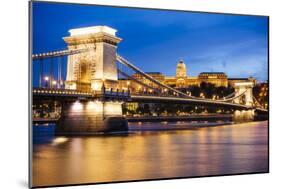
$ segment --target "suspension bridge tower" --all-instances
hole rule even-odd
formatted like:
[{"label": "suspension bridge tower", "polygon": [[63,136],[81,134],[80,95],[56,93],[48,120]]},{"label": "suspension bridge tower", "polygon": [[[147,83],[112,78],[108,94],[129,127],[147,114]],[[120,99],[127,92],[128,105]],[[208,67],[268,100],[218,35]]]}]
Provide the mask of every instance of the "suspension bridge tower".
[{"label": "suspension bridge tower", "polygon": [[[69,51],[84,50],[77,53],[69,54],[67,61],[67,76],[65,86],[66,89],[81,91],[93,92],[93,94],[99,94],[94,92],[100,91],[102,95],[106,95],[106,89],[113,91],[117,89],[118,75],[116,61],[116,52],[117,44],[122,40],[115,35],[116,31],[115,29],[105,26],[96,26],[92,27],[80,28],[70,30],[70,36],[62,38],[67,43]],[[101,97],[95,100],[85,99],[79,99],[75,101],[64,101],[60,120],[56,130],[58,134],[89,134],[93,132],[105,131],[122,130],[128,129],[127,122],[122,115],[122,100],[113,97],[110,99],[106,99]]]},{"label": "suspension bridge tower", "polygon": [[[235,97],[238,97],[234,99],[234,103],[243,104],[250,107],[253,107],[254,103],[254,99],[252,91],[254,84],[253,82],[238,82],[234,84],[235,92]],[[255,114],[255,110],[250,108],[247,110],[235,110],[233,117],[235,121],[247,121],[254,120]]]},{"label": "suspension bridge tower", "polygon": [[88,49],[88,50],[81,53],[73,54],[68,56],[67,68],[66,89],[75,89],[81,91],[94,91],[101,90],[103,83],[106,88],[111,88],[115,89],[117,85],[118,74],[116,64],[116,52],[117,44],[122,40],[115,36],[116,30],[107,26],[93,26],[95,27],[90,27],[74,29],[69,30],[71,36],[65,37],[64,36],[64,40],[67,44],[69,50]]},{"label": "suspension bridge tower", "polygon": [[238,82],[234,84],[235,92],[235,96],[238,97],[240,96],[240,98],[235,98],[234,102],[237,103],[243,103],[239,100],[244,99],[244,101],[245,105],[249,106],[253,106],[253,95],[252,90],[254,86],[254,83],[252,82]]}]

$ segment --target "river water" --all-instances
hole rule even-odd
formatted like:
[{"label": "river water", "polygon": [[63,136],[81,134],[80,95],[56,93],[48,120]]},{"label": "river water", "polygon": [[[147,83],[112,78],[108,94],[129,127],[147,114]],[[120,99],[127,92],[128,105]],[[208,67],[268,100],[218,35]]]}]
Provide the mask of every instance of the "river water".
[{"label": "river water", "polygon": [[[235,124],[226,123],[219,126],[203,123],[180,122],[142,123],[130,123],[130,132],[126,134],[123,133],[108,135],[77,137],[55,137],[53,132],[55,125],[34,126],[33,169],[33,186],[57,185],[87,183],[91,183],[134,180],[200,176],[230,174],[262,172],[268,172],[268,121],[254,122]],[[162,127],[176,127],[181,129],[163,131]],[[201,123],[210,126],[208,127],[200,127]]]}]

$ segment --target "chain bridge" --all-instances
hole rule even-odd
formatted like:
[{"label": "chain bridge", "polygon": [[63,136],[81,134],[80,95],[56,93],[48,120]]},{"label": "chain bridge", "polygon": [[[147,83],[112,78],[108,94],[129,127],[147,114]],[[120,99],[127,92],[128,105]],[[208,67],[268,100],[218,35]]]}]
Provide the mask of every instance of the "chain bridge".
[{"label": "chain bridge", "polygon": [[[67,134],[81,134],[99,131],[127,130],[127,120],[122,114],[122,103],[127,102],[168,103],[173,103],[208,106],[225,107],[234,109],[234,117],[243,117],[247,116],[252,118],[256,112],[267,113],[254,97],[252,91],[254,84],[250,82],[235,83],[234,92],[220,99],[211,99],[195,97],[163,83],[152,77],[127,59],[117,53],[117,45],[123,40],[116,36],[116,30],[106,26],[96,26],[84,28],[72,29],[69,36],[63,38],[67,45],[67,49],[36,54],[32,54],[32,67],[40,71],[32,74],[33,82],[36,77],[39,82],[34,82],[32,90],[33,96],[33,102],[44,100],[56,100],[62,103],[61,117],[56,128],[58,133]],[[142,87],[146,90],[135,92],[131,91],[128,84],[127,89],[122,89],[117,82],[121,78],[126,78]],[[144,82],[131,76],[135,73],[139,74],[149,82]]]}]

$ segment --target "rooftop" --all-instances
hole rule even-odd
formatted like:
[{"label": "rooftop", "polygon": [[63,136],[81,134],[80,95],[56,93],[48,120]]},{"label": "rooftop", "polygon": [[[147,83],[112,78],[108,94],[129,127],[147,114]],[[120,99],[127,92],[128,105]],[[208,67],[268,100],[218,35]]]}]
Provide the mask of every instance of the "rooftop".
[{"label": "rooftop", "polygon": [[144,72],[147,74],[160,74],[158,75],[162,74],[161,75],[163,74],[160,72]]},{"label": "rooftop", "polygon": [[69,30],[71,36],[81,35],[92,34],[101,33],[105,33],[115,36],[115,34],[117,30],[114,29],[110,27],[106,26],[93,26],[91,27],[87,27],[72,29]]},{"label": "rooftop", "polygon": [[249,78],[228,78],[228,80],[249,80]]},{"label": "rooftop", "polygon": [[224,74],[225,76],[225,73],[223,72],[201,72],[200,75],[203,74],[215,75],[220,74]]},{"label": "rooftop", "polygon": [[179,60],[179,63],[184,64],[184,62],[182,58]]}]

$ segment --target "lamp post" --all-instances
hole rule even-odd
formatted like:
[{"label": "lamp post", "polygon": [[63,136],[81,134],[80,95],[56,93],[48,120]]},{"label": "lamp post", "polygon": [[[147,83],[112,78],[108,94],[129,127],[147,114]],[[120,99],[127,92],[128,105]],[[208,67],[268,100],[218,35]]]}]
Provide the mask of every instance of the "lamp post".
[{"label": "lamp post", "polygon": [[59,87],[59,88],[63,88],[64,83],[60,78]]},{"label": "lamp post", "polygon": [[52,83],[52,87],[56,88],[56,84],[57,84],[56,80],[53,80]]},{"label": "lamp post", "polygon": [[104,79],[102,79],[102,85],[101,89],[103,94],[104,94],[106,89],[105,86]]},{"label": "lamp post", "polygon": [[141,86],[138,86],[138,91],[140,94],[141,88]]},{"label": "lamp post", "polygon": [[49,77],[47,76],[44,77],[45,83],[45,87],[47,88],[48,87]]},{"label": "lamp post", "polygon": [[130,88],[129,90],[130,85],[130,81],[127,81],[127,89],[129,92]]}]

